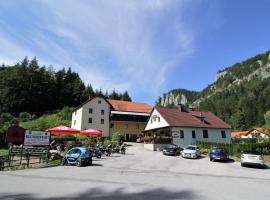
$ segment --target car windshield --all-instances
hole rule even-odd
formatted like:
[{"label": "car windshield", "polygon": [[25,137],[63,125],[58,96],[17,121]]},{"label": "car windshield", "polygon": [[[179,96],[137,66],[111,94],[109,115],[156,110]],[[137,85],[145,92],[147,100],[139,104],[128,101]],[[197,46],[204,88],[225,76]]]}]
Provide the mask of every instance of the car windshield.
[{"label": "car windshield", "polygon": [[196,147],[190,146],[189,146],[185,149],[190,150],[196,150]]},{"label": "car windshield", "polygon": [[257,151],[244,151],[243,154],[251,154],[256,155],[260,155],[262,154]]},{"label": "car windshield", "polygon": [[172,145],[167,145],[166,148],[172,149],[177,147],[173,145]]},{"label": "car windshield", "polygon": [[224,150],[222,149],[213,149],[212,152],[215,153],[224,153]]}]

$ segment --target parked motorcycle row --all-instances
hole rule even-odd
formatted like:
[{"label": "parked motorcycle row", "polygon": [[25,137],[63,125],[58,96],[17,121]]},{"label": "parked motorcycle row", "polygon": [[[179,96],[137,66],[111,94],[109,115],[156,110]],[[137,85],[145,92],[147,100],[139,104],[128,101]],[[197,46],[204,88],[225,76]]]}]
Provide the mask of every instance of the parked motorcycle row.
[{"label": "parked motorcycle row", "polygon": [[100,158],[103,156],[101,155],[110,156],[111,156],[112,153],[118,153],[125,154],[126,152],[126,145],[124,144],[122,145],[109,145],[106,147],[102,146],[98,146],[96,147],[91,149],[93,153],[93,157]]}]

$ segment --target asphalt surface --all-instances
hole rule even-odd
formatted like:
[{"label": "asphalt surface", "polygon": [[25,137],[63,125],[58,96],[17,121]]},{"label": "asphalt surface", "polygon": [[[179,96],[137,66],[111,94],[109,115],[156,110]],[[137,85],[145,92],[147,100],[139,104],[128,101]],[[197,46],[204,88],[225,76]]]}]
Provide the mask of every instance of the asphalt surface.
[{"label": "asphalt surface", "polygon": [[176,157],[163,156],[161,152],[154,152],[143,149],[142,144],[131,144],[134,146],[129,146],[126,155],[114,154],[110,157],[104,157],[99,160],[95,159],[92,166],[86,167],[66,166],[38,169],[31,169],[7,172],[0,172],[0,199],[10,200],[15,199],[31,200],[34,199],[67,199],[71,200],[84,199],[109,200],[138,200],[143,199],[152,200],[167,199],[171,200],[178,199],[189,199],[238,200],[270,199],[270,169],[242,168],[238,162],[221,163],[217,162],[210,162],[208,158],[203,158],[195,160],[187,159]]}]

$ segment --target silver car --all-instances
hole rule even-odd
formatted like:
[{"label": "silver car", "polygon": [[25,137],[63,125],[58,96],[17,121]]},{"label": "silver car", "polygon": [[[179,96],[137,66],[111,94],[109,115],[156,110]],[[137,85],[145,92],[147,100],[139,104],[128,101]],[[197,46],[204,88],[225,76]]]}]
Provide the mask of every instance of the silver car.
[{"label": "silver car", "polygon": [[241,166],[251,165],[255,165],[264,167],[265,166],[264,161],[263,155],[257,151],[245,151],[241,152]]},{"label": "silver car", "polygon": [[195,145],[188,145],[181,153],[182,157],[185,158],[196,158],[200,157],[201,154],[200,153],[199,148]]}]

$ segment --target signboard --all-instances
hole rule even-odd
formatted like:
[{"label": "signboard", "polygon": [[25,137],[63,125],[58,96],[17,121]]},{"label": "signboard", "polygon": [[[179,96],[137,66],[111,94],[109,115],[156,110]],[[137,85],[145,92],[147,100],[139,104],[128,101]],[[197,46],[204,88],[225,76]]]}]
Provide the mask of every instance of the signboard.
[{"label": "signboard", "polygon": [[180,132],[178,131],[172,131],[172,138],[180,138]]},{"label": "signboard", "polygon": [[15,126],[11,127],[9,127],[7,131],[7,138],[6,138],[8,143],[19,145],[23,144],[24,140],[25,133],[25,129],[21,127]]},{"label": "signboard", "polygon": [[35,146],[47,146],[49,145],[50,137],[50,132],[40,131],[34,131],[26,130],[25,132],[24,145]]}]

